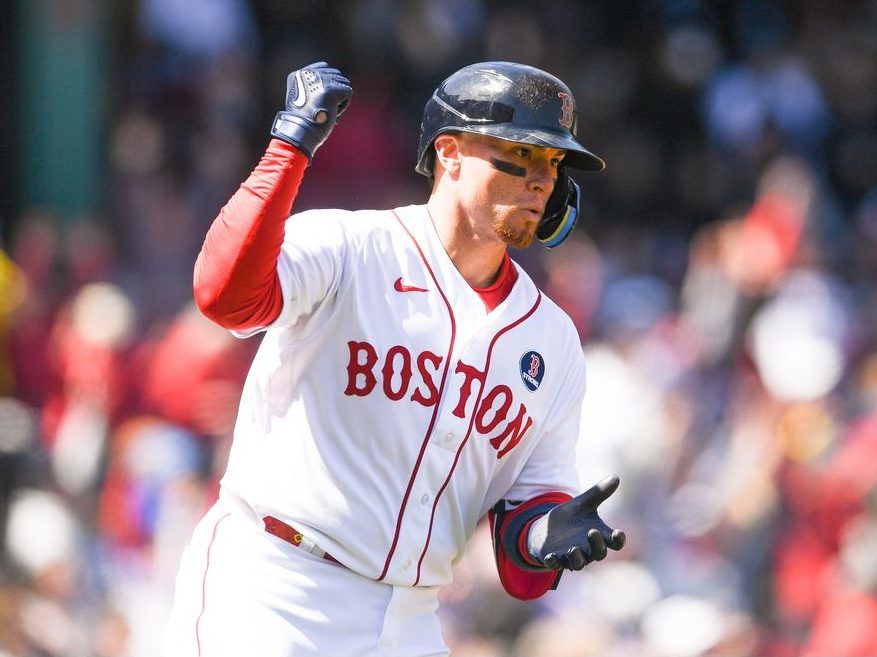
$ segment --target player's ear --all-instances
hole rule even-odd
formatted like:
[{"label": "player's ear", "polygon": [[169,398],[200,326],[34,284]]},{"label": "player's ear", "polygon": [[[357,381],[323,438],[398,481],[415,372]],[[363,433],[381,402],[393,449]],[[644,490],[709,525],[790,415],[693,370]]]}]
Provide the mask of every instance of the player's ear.
[{"label": "player's ear", "polygon": [[438,172],[438,165],[450,175],[454,180],[459,176],[461,160],[460,136],[455,134],[447,133],[438,136],[434,141],[436,172]]}]

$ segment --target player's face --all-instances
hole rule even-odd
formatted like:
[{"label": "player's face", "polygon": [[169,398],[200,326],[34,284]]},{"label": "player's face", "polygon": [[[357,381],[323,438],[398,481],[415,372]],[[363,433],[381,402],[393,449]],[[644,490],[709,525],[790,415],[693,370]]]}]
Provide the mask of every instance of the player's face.
[{"label": "player's face", "polygon": [[507,141],[483,135],[464,133],[461,137],[461,179],[468,212],[477,234],[480,229],[491,232],[493,237],[514,248],[526,248],[532,242],[558,175],[558,167],[564,155],[563,150]]}]

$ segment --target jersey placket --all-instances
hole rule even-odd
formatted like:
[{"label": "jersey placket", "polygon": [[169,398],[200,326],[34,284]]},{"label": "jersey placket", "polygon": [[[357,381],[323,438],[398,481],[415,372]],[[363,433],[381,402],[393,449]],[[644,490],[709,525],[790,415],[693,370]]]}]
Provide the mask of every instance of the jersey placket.
[{"label": "jersey placket", "polygon": [[[455,355],[455,362],[461,362],[465,356],[467,362],[478,362],[477,391],[474,384],[469,392],[469,398],[474,400],[469,410],[469,400],[465,400],[465,407],[462,420],[457,421],[458,426],[466,425],[465,432],[458,444],[453,440],[447,441],[450,447],[455,446],[453,459],[438,490],[434,496],[426,538],[418,558],[416,578],[414,584],[419,583],[423,564],[429,549],[430,540],[433,532],[436,509],[452,478],[455,470],[473,433],[476,415],[486,390],[494,348],[500,337],[525,321],[536,311],[541,300],[541,294],[537,294],[535,302],[527,312],[496,330],[491,330],[488,341],[479,336],[484,325],[495,325],[495,321],[482,321],[482,326],[477,327],[471,339],[463,343],[459,354]],[[449,399],[442,399],[442,416],[447,417],[447,411],[452,407],[446,403]],[[442,435],[440,442],[444,443],[446,435]],[[458,416],[451,411],[450,413],[456,420]],[[500,319],[494,315],[493,320]]]},{"label": "jersey placket", "polygon": [[[455,363],[475,359],[477,363],[483,362],[483,339],[478,338],[471,321],[467,321],[463,318],[476,316],[470,312],[454,313],[458,336],[462,322],[464,330],[470,337],[462,342],[458,339],[449,357],[449,367],[448,378],[438,402],[434,422],[423,446],[423,454],[412,481],[411,490],[402,513],[403,519],[400,526],[399,539],[391,562],[403,570],[399,575],[415,585],[420,581],[420,569],[434,518],[437,499],[445,488],[471,427],[471,413],[464,413],[462,419],[452,412],[460,404],[459,389],[452,383]],[[481,382],[475,380],[466,400],[466,408],[470,407],[472,400],[481,394]]]},{"label": "jersey placket", "polygon": [[[409,488],[400,509],[396,533],[379,580],[385,578],[392,568],[400,568],[396,579],[418,584],[433,532],[437,507],[448,486],[473,430],[475,414],[483,395],[489,367],[490,353],[499,336],[523,321],[535,311],[541,297],[537,292],[534,303],[528,310],[514,316],[500,312],[486,313],[482,301],[456,271],[434,234],[425,235],[424,250],[398,214],[397,219],[416,247],[430,276],[447,307],[454,337],[445,363],[447,374],[443,383],[434,417],[411,476]],[[472,368],[475,372],[455,372],[458,366]],[[459,386],[461,378],[466,378],[463,387]],[[453,308],[448,299],[454,299]]]},{"label": "jersey placket", "polygon": [[426,430],[421,447],[399,509],[394,536],[378,581],[385,579],[393,563],[399,563],[403,572],[410,571],[419,555],[416,548],[418,535],[424,535],[429,522],[429,503],[434,495],[435,487],[429,485],[432,478],[427,473],[435,460],[429,452],[428,447],[450,389],[449,384],[457,337],[457,322],[454,310],[443,287],[441,272],[435,270],[415,237],[398,214],[394,212],[394,216],[415,247],[433,284],[440,295],[446,308],[451,329],[450,343],[444,353],[444,365],[438,400],[429,426]]}]

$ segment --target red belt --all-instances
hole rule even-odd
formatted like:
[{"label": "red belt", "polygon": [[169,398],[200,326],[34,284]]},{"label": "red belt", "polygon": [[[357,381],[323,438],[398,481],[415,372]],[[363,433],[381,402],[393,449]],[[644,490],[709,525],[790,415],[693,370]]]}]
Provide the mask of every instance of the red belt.
[{"label": "red belt", "polygon": [[296,547],[301,547],[305,550],[332,562],[339,563],[333,556],[319,548],[310,541],[310,545],[302,545],[304,538],[301,532],[284,522],[272,516],[265,516],[263,520],[267,532],[291,544]]}]

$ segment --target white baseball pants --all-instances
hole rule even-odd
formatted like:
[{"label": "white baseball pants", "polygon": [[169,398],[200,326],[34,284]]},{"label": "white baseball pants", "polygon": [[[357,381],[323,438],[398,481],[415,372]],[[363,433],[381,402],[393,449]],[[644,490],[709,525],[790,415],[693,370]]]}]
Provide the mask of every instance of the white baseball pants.
[{"label": "white baseball pants", "polygon": [[256,518],[250,517],[235,503],[221,497],[196,527],[191,542],[184,550],[176,583],[175,599],[165,639],[164,657],[238,657],[255,654],[260,657],[373,655],[407,657],[448,654],[436,615],[438,587],[409,587],[388,585],[363,577],[339,564],[323,559],[266,532]]}]

